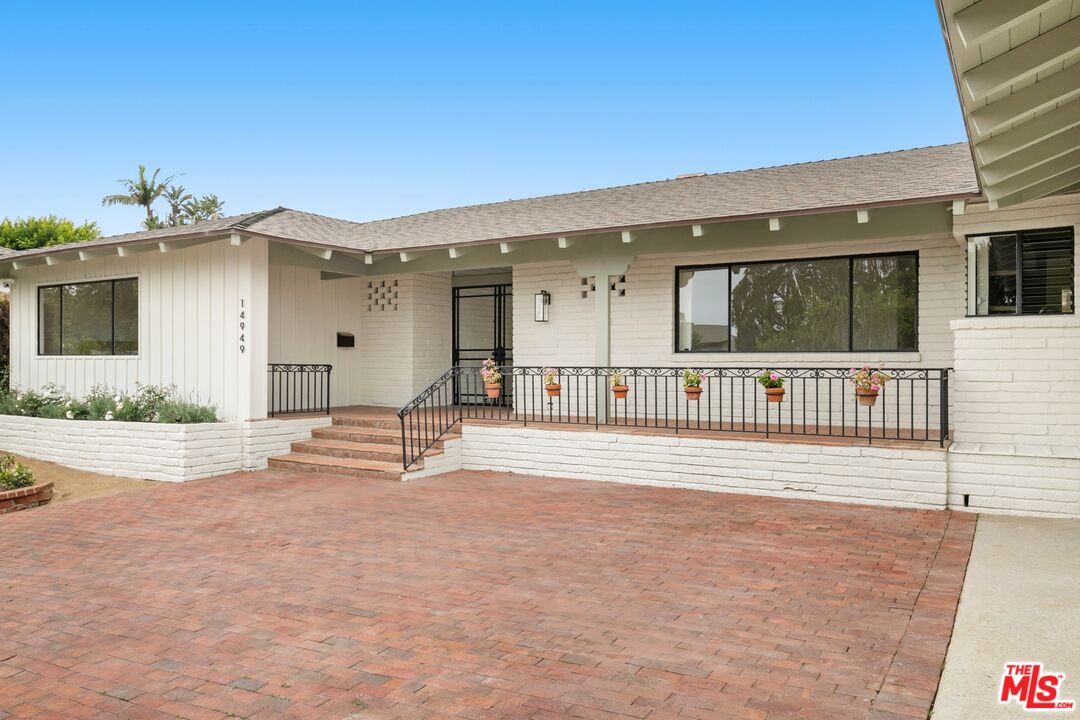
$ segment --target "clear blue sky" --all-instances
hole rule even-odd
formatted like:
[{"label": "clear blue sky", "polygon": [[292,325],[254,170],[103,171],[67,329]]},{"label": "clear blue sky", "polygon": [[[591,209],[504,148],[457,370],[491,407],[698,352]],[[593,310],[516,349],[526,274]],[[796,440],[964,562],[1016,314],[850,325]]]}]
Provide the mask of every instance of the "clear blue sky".
[{"label": "clear blue sky", "polygon": [[280,205],[350,219],[374,219],[451,206],[644,181],[697,171],[714,172],[961,141],[965,135],[933,1],[878,2],[490,2],[370,3],[271,0],[257,3],[4,3],[0,11],[0,82],[5,102],[0,118],[0,217],[53,214],[98,221],[106,235],[136,229],[142,217],[138,208],[101,208],[100,197],[120,190],[115,179],[134,175],[139,162],[177,174],[190,190],[220,195],[230,214]]}]

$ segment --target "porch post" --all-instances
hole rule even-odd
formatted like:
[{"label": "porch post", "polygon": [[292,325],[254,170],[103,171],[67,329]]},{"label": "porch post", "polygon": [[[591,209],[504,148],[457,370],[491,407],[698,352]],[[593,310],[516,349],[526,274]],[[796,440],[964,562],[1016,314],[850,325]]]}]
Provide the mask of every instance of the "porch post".
[{"label": "porch post", "polygon": [[595,365],[600,366],[609,366],[611,353],[610,340],[611,332],[610,309],[610,275],[597,275],[595,279],[596,284],[594,317],[595,325]]},{"label": "porch post", "polygon": [[269,281],[268,241],[260,239],[239,240],[235,235],[233,245],[238,245],[238,274],[236,306],[226,321],[234,324],[234,338],[237,361],[237,402],[235,416],[237,420],[265,419],[267,415],[267,403],[269,299],[268,287]]},{"label": "porch post", "polygon": [[[610,306],[610,276],[606,274],[599,274],[595,276],[596,289],[594,293],[595,308],[594,312],[595,332],[595,341],[594,364],[600,367],[606,367],[610,365],[610,341],[611,329]],[[601,424],[606,423],[608,418],[607,395],[608,389],[607,385],[608,381],[606,376],[597,376],[596,381],[597,385],[596,412],[597,422]]]}]

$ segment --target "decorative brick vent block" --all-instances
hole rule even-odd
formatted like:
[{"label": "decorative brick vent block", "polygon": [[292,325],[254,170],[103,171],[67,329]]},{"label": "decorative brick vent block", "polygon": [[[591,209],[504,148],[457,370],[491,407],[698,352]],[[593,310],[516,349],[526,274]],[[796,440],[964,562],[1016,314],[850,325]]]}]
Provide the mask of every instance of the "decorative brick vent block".
[{"label": "decorative brick vent block", "polygon": [[[596,290],[596,278],[592,276],[580,279],[580,295],[582,299],[588,299]],[[627,293],[627,281],[625,275],[620,275],[614,281],[610,282],[610,290],[613,295],[619,297],[624,297]]]},{"label": "decorative brick vent block", "polygon": [[47,504],[53,498],[53,482],[35,484],[29,487],[10,490],[0,490],[0,515],[16,511],[23,510]]},{"label": "decorative brick vent block", "polygon": [[391,310],[396,311],[398,307],[398,280],[383,280],[368,282],[367,290],[368,311],[382,311]]}]

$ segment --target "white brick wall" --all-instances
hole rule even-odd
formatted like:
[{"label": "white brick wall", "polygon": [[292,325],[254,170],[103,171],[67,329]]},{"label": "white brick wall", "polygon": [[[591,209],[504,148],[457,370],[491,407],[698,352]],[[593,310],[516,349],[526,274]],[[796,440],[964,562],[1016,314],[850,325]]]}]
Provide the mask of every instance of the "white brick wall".
[{"label": "white brick wall", "polygon": [[[951,422],[956,442],[949,454],[950,480],[949,505],[963,508],[966,494],[969,509],[987,512],[1080,517],[1080,316],[1001,316],[957,319],[951,323],[955,338],[954,374],[951,386],[952,408]],[[990,212],[985,204],[969,205],[965,214],[954,218],[955,233],[960,240],[971,235],[1070,226],[1080,235],[1080,197],[1074,195],[1037,201]],[[1080,252],[1074,265],[1080,267]]]},{"label": "white brick wall", "polygon": [[1035,451],[1031,448],[962,443],[953,444],[948,455],[949,469],[949,507],[989,513],[1035,515],[1080,518],[1080,448]]},{"label": "white brick wall", "polygon": [[[537,366],[560,365],[594,365],[595,343],[594,301],[592,297],[583,300],[580,293],[588,288],[581,285],[581,278],[568,262],[555,262],[513,266],[513,290],[515,298],[513,310],[513,345],[515,364]],[[535,294],[544,289],[551,294],[550,321],[546,323],[535,323],[533,302]]]},{"label": "white brick wall", "polygon": [[1080,446],[1080,316],[973,317],[953,322],[956,339],[955,370],[951,390],[954,394],[952,422],[957,442],[1049,448],[1075,448]]},{"label": "white brick wall", "polygon": [[[321,279],[319,270],[274,264],[270,272],[270,362],[332,363],[331,385],[333,406],[364,404],[397,406],[405,403],[451,365],[451,304],[450,273],[425,273],[328,280]],[[353,332],[357,346],[350,349],[336,348],[336,332]],[[383,290],[387,295],[386,303],[369,302],[368,296]]]},{"label": "white brick wall", "polygon": [[452,357],[452,326],[451,273],[420,273],[410,277],[410,300],[413,318],[411,361],[412,365],[412,387],[407,396],[398,398],[393,404],[402,405],[424,389],[450,368]]},{"label": "white brick wall", "polygon": [[0,416],[0,452],[11,452],[84,470],[114,476],[167,481],[185,481],[248,469],[266,468],[266,457],[287,453],[293,441],[309,437],[313,427],[329,424],[330,418],[213,423],[184,425],[172,424],[58,420],[9,416]]},{"label": "white brick wall", "polygon": [[462,436],[462,465],[464,469],[503,471],[535,475],[576,478],[730,492],[909,507],[944,508],[946,501],[946,453],[934,450],[903,450],[864,446],[837,446],[696,438],[611,432],[544,430],[532,428],[465,425]]},{"label": "white brick wall", "polygon": [[462,469],[462,440],[458,438],[453,438],[445,441],[441,452],[424,456],[423,468],[406,473],[402,477],[402,481],[410,480],[433,476]]},{"label": "white brick wall", "polygon": [[[738,365],[802,366],[811,365],[847,366],[854,362],[876,364],[880,361],[894,367],[948,367],[952,360],[952,333],[948,321],[964,315],[964,248],[951,235],[928,238],[903,238],[860,242],[778,246],[685,254],[639,256],[626,273],[626,296],[612,296],[612,363],[618,365],[659,366]],[[912,251],[919,251],[919,351],[914,353],[674,353],[674,267],[682,265]],[[517,365],[594,365],[594,299],[581,299],[581,279],[569,262],[524,265],[514,267],[514,291],[516,296],[514,348]],[[534,323],[530,298],[542,289],[552,293],[551,322]]]},{"label": "white brick wall", "polygon": [[291,443],[310,439],[313,428],[329,426],[332,422],[329,416],[315,417],[259,420],[243,423],[243,459],[242,470],[256,470],[266,468],[268,458],[285,454],[291,451]]}]

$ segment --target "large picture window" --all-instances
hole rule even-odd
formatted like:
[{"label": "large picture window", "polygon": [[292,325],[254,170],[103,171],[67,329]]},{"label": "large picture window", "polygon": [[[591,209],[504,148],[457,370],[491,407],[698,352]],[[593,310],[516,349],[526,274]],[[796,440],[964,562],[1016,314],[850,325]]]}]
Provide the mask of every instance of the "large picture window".
[{"label": "large picture window", "polygon": [[680,352],[806,352],[913,351],[917,349],[917,253],[895,254],[676,268],[676,350]]},{"label": "large picture window", "polygon": [[1074,237],[1071,228],[968,237],[968,315],[1065,314],[1074,313]]},{"label": "large picture window", "polygon": [[125,279],[38,287],[38,307],[39,355],[134,355],[138,353],[138,279]]}]

